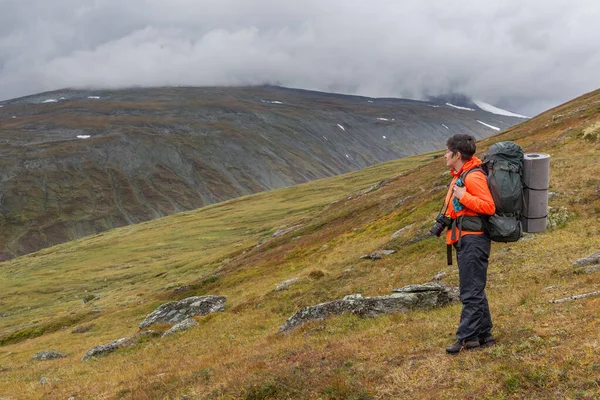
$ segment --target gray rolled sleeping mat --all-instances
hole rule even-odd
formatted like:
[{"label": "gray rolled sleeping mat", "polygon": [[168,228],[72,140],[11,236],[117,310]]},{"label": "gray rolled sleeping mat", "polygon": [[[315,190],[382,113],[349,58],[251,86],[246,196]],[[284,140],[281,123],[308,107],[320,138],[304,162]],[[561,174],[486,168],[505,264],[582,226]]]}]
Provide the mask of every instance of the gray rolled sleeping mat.
[{"label": "gray rolled sleeping mat", "polygon": [[523,227],[523,231],[532,233],[545,231],[547,226],[548,206],[548,198],[550,163],[550,155],[543,153],[524,153],[524,160],[523,181],[524,185],[524,209],[522,221]]}]

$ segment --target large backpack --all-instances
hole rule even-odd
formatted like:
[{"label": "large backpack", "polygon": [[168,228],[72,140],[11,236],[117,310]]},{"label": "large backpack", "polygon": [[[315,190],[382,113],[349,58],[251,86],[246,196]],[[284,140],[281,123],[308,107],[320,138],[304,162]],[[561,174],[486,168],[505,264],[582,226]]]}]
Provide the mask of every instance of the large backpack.
[{"label": "large backpack", "polygon": [[522,178],[524,161],[524,154],[520,146],[510,141],[495,143],[489,149],[487,154],[483,157],[482,168],[487,175],[488,185],[495,204],[496,210],[495,214],[487,218],[486,232],[494,242],[516,242],[522,237],[523,230],[521,222],[524,207],[523,194],[523,182]]}]

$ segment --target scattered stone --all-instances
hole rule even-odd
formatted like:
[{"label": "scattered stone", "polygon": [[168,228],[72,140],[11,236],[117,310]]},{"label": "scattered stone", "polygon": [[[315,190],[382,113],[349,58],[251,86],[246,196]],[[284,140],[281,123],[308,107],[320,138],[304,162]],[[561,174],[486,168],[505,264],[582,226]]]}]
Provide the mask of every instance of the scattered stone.
[{"label": "scattered stone", "polygon": [[71,333],[74,334],[80,334],[85,333],[89,331],[95,327],[95,325],[91,324],[93,325],[87,325],[75,328],[76,329],[73,329]]},{"label": "scattered stone", "polygon": [[32,357],[32,359],[40,360],[42,361],[58,359],[67,357],[63,354],[59,352],[52,350],[45,350],[40,352],[39,352]]},{"label": "scattered stone", "polygon": [[303,225],[296,225],[294,226],[276,231],[272,236],[272,238],[275,238],[279,236],[285,235],[285,234],[297,229],[301,227]]},{"label": "scattered stone", "polygon": [[315,320],[321,320],[332,315],[338,315],[346,312],[365,317],[373,317],[381,314],[401,312],[406,312],[411,309],[437,307],[459,301],[458,288],[449,287],[439,283],[427,283],[422,285],[412,285],[399,289],[394,289],[392,295],[375,297],[358,297],[351,295],[346,298],[303,308],[290,317],[279,329],[277,333],[286,333],[308,321]]},{"label": "scattered stone", "polygon": [[135,341],[134,339],[125,337],[112,342],[107,344],[94,347],[87,352],[82,359],[82,361],[86,361],[94,358],[104,356],[122,348],[134,345]]},{"label": "scattered stone", "polygon": [[358,299],[363,298],[362,294],[358,293],[356,294],[347,295],[342,299],[345,300],[354,300]]},{"label": "scattered stone", "polygon": [[386,256],[396,253],[396,250],[379,250],[370,254],[364,255],[359,258],[364,259],[368,259],[375,260],[380,259]]},{"label": "scattered stone", "polygon": [[52,379],[46,377],[42,377],[38,383],[38,384],[43,385],[45,385],[53,383],[57,383],[61,380],[57,378],[56,377]]},{"label": "scattered stone", "polygon": [[392,235],[392,239],[396,239],[397,238],[410,229],[414,226],[414,223],[404,227],[397,231]]},{"label": "scattered stone", "polygon": [[148,315],[144,321],[138,325],[142,329],[156,323],[164,323],[175,324],[194,316],[203,316],[212,313],[224,310],[224,304],[227,299],[223,296],[195,296],[176,302],[169,302],[158,307],[155,311]]},{"label": "scattered stone", "polygon": [[176,333],[188,330],[194,327],[199,325],[197,321],[193,318],[189,318],[175,325],[164,333],[162,337],[168,336]]},{"label": "scattered stone", "polygon": [[445,272],[439,272],[431,279],[434,281],[439,281],[448,274]]},{"label": "scattered stone", "polygon": [[288,289],[292,284],[299,280],[298,276],[294,278],[292,278],[278,284],[275,289],[276,291],[280,291]]},{"label": "scattered stone", "polygon": [[600,264],[600,252],[598,252],[591,255],[577,260],[572,263],[573,266],[580,267],[587,266],[595,264]]}]

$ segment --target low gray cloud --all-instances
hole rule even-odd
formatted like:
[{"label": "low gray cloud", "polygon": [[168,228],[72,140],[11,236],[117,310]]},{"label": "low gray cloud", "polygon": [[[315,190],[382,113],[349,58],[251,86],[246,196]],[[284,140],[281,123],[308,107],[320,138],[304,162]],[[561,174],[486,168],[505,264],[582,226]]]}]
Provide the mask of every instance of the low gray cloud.
[{"label": "low gray cloud", "polygon": [[509,0],[492,4],[462,0],[448,1],[354,0],[125,0],[0,0],[0,100],[65,87],[117,88],[130,86],[279,84],[286,86],[380,97],[387,96],[417,98],[450,93],[460,93],[522,113],[532,115],[600,86],[600,53],[596,51],[595,41],[600,35],[600,3],[594,0],[569,1]]}]

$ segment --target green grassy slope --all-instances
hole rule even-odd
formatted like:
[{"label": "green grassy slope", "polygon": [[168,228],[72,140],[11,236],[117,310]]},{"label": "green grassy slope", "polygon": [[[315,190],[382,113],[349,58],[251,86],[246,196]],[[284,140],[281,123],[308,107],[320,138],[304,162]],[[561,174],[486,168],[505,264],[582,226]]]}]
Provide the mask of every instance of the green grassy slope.
[{"label": "green grassy slope", "polygon": [[[525,150],[551,153],[552,227],[543,234],[528,235],[516,244],[493,244],[489,274],[488,294],[499,347],[449,358],[443,350],[452,340],[461,306],[365,319],[347,315],[307,324],[287,335],[275,334],[278,327],[299,308],[358,292],[369,296],[389,293],[392,288],[429,281],[438,271],[446,272],[445,283],[458,284],[456,269],[445,265],[445,247],[441,239],[431,238],[411,244],[411,239],[427,232],[437,212],[449,178],[440,152],[385,163],[350,174],[242,198],[70,242],[0,264],[0,397],[64,399],[70,396],[87,399],[126,398],[136,399],[189,398],[319,398],[342,399],[398,398],[594,398],[600,394],[599,296],[553,305],[548,300],[599,290],[600,274],[578,274],[570,262],[600,250],[600,166],[597,162],[600,146],[600,91],[593,92],[479,143],[480,151],[499,140],[516,140]],[[166,301],[204,294],[226,295],[226,312],[198,319],[200,326],[186,333],[145,342],[91,362],[79,361],[88,348],[135,334],[145,315]],[[68,354],[65,359],[43,362],[30,360],[36,352],[52,348]],[[382,248],[396,248],[399,252],[380,261],[360,260],[361,255]],[[288,290],[276,291],[275,285],[293,277],[300,278]],[[398,239],[390,239],[395,230],[413,224]],[[296,226],[292,232],[273,238],[275,230]],[[73,334],[73,329],[89,327],[87,333]],[[51,384],[38,384],[42,377],[51,377]]]}]

